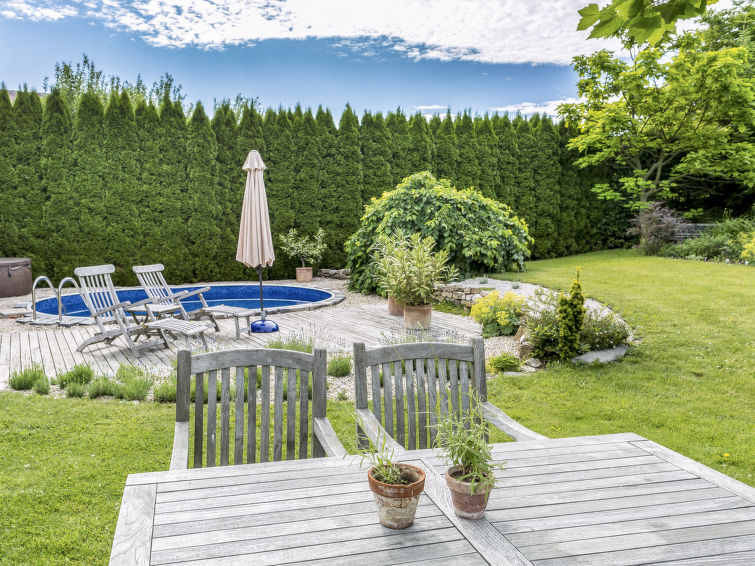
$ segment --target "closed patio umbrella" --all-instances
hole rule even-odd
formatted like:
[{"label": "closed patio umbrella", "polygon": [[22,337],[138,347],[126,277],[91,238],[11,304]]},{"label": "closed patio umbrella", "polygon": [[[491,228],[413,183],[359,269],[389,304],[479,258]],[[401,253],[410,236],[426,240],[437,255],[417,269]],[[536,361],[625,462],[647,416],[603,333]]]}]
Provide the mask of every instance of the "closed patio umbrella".
[{"label": "closed patio umbrella", "polygon": [[258,151],[251,150],[243,166],[247,176],[240,225],[236,259],[250,267],[257,267],[260,287],[260,308],[261,320],[254,321],[251,325],[251,332],[273,332],[279,329],[275,322],[267,320],[264,309],[262,278],[262,268],[272,265],[275,258],[274,253],[265,188],[263,178],[264,164]]}]

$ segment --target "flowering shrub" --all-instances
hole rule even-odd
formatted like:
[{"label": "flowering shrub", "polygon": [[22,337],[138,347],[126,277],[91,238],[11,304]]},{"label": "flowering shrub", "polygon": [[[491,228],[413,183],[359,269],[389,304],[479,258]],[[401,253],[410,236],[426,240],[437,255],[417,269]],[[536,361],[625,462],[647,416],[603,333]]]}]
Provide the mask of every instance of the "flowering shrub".
[{"label": "flowering shrub", "polygon": [[492,336],[509,335],[515,333],[520,325],[520,318],[526,303],[523,297],[508,290],[502,298],[496,290],[477,300],[471,308],[470,315],[483,326],[483,337],[487,338]]},{"label": "flowering shrub", "polygon": [[755,231],[748,234],[740,234],[739,239],[742,246],[742,251],[740,255],[740,259],[749,263],[755,265]]}]

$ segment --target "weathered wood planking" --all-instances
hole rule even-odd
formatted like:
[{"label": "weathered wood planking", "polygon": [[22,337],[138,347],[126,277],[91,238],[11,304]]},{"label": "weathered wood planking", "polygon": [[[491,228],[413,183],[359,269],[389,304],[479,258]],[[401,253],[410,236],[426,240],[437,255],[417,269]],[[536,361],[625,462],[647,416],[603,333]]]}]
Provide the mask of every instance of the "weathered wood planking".
[{"label": "weathered wood planking", "polygon": [[[21,369],[23,360],[41,362],[49,378],[69,370],[78,363],[87,363],[98,373],[112,376],[121,364],[134,365],[165,376],[170,372],[178,350],[185,348],[184,339],[171,340],[170,349],[150,348],[141,351],[140,357],[136,358],[121,338],[117,338],[110,344],[103,342],[93,344],[82,352],[75,352],[78,345],[98,331],[93,325],[44,329],[18,325],[18,330],[0,335],[0,389],[6,389],[10,374]],[[327,307],[310,311],[276,314],[271,317],[279,324],[283,334],[295,331],[314,332],[321,345],[330,349],[348,350],[354,341],[364,341],[369,347],[381,345],[385,336],[397,328],[397,319],[387,314],[384,304],[348,307]],[[254,334],[242,333],[239,339],[235,340],[235,324],[229,319],[217,320],[221,331],[206,334],[211,350],[223,350],[243,347],[262,348],[270,339],[277,337],[266,334]],[[470,318],[434,312],[433,328],[460,333],[472,337],[482,334],[479,325]],[[22,338],[27,338],[22,355]],[[193,348],[201,348],[201,342],[195,342]],[[35,343],[39,344],[39,357],[37,353]],[[139,338],[138,345],[145,339]]]}]

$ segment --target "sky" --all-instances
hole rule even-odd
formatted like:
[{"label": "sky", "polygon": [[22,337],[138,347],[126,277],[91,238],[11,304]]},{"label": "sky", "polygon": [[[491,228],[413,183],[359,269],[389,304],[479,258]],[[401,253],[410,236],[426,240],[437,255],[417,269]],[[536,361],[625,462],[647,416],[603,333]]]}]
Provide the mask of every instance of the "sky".
[{"label": "sky", "polygon": [[24,84],[42,91],[44,77],[52,77],[55,62],[80,62],[85,52],[105,74],[134,82],[139,74],[149,86],[167,72],[182,86],[187,102],[201,101],[208,108],[222,98],[258,97],[262,108],[297,105],[316,108],[320,103],[338,114],[348,102],[358,113],[402,108],[406,113],[484,112],[554,112],[558,103],[575,99],[577,75],[570,68],[571,57],[619,45],[606,40],[587,40],[587,33],[575,31],[584,0],[27,0],[0,0],[0,80],[11,90]]}]

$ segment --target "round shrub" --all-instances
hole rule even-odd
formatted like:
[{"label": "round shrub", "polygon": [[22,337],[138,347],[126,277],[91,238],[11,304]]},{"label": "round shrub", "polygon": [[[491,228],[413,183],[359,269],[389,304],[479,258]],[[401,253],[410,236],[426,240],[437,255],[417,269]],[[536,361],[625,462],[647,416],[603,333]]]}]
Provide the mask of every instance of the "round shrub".
[{"label": "round shrub", "polygon": [[374,292],[379,285],[374,262],[374,251],[379,242],[399,232],[409,234],[420,233],[423,238],[430,237],[436,242],[436,250],[446,250],[449,254],[449,263],[466,275],[523,269],[524,261],[530,254],[528,246],[534,240],[529,236],[526,223],[515,216],[509,206],[485,197],[473,189],[457,190],[446,180],[437,180],[428,172],[421,172],[408,177],[393,191],[385,193],[367,206],[359,229],[345,244],[351,276],[351,287],[362,292]]},{"label": "round shrub", "polygon": [[519,326],[522,313],[526,303],[525,298],[511,291],[507,291],[502,298],[497,291],[493,291],[475,301],[470,310],[470,314],[483,328],[483,338],[514,334]]}]

